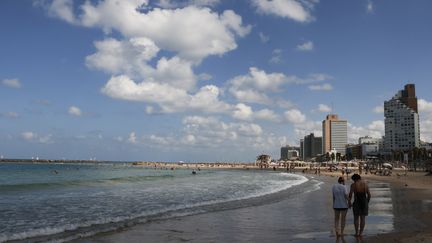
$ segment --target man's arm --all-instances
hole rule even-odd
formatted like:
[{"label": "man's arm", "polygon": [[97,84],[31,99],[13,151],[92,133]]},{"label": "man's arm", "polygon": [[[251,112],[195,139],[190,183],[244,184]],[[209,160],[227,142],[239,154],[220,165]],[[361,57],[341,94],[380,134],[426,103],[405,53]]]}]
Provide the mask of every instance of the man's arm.
[{"label": "man's arm", "polygon": [[366,187],[367,199],[369,203],[371,197],[371,193],[370,193],[368,185],[366,183]]},{"label": "man's arm", "polygon": [[353,192],[354,184],[351,184],[350,189],[350,190],[348,198],[348,203],[350,209],[352,205],[351,202]]}]

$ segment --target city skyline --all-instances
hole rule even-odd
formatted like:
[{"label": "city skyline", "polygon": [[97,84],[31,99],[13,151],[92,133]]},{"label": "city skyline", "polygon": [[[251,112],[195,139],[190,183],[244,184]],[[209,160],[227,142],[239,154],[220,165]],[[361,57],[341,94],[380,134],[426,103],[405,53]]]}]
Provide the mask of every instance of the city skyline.
[{"label": "city skyline", "polygon": [[298,145],[301,138],[311,133],[322,137],[322,121],[327,114],[337,114],[348,122],[348,143],[354,143],[362,136],[380,137],[384,135],[384,101],[388,100],[407,83],[414,83],[417,89],[421,141],[432,142],[432,100],[428,92],[432,87],[431,77],[432,35],[429,30],[432,17],[426,10],[432,8],[432,2],[426,0],[412,1],[379,1],[367,0],[348,3],[342,0],[327,2],[315,0],[283,0],[225,1],[219,0],[149,1],[129,0],[116,3],[112,0],[100,1],[40,0],[30,1],[0,1],[1,54],[0,63],[0,155],[7,158],[80,159],[173,161],[254,161],[256,155],[263,153],[278,157],[282,145]]}]

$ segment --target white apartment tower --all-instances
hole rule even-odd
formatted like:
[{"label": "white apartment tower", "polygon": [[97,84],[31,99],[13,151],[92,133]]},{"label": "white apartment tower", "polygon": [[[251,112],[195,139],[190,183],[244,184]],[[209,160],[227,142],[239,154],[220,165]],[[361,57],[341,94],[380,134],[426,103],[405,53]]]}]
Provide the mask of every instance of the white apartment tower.
[{"label": "white apartment tower", "polygon": [[406,84],[404,90],[400,90],[396,95],[389,100],[384,102],[385,130],[384,146],[386,150],[408,150],[420,146],[420,136],[419,119],[417,102],[417,98],[415,94],[415,84]]}]

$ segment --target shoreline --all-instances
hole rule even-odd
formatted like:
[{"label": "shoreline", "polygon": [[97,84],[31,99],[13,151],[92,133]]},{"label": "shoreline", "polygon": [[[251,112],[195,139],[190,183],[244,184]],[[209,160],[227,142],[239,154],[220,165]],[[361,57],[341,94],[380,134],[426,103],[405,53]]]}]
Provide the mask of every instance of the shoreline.
[{"label": "shoreline", "polygon": [[[359,242],[422,242],[432,241],[432,224],[432,177],[425,172],[395,173],[399,170],[394,170],[393,176],[385,176],[363,173],[362,178],[370,183],[381,182],[389,185],[391,189],[391,201],[393,216],[393,230],[389,232],[371,234],[374,221],[374,214],[370,215],[370,220],[366,218],[365,236]],[[192,242],[201,242],[203,236],[197,236],[190,233],[191,229],[204,232],[208,229],[202,227],[220,217],[230,217],[230,214],[240,215],[240,219],[234,217],[230,218],[235,222],[244,220],[244,212],[261,214],[261,217],[257,217],[256,222],[248,222],[250,227],[256,230],[259,220],[266,220],[270,225],[281,220],[279,215],[285,212],[285,204],[289,204],[291,199],[281,199],[277,202],[261,205],[258,197],[256,205],[246,208],[236,208],[213,212],[206,212],[202,214],[182,216],[174,218],[157,220],[109,232],[97,234],[88,238],[80,238],[72,242],[117,242],[122,239],[126,240],[133,236],[133,242],[141,242],[149,235],[157,242],[167,235],[173,238],[168,242],[177,242],[187,239]],[[315,170],[304,167],[291,169],[291,173],[305,176],[312,180],[319,180],[324,182],[323,188],[300,197],[310,198],[304,202],[311,201],[309,207],[313,207],[314,203],[321,203],[328,204],[320,208],[322,222],[327,222],[325,226],[321,226],[308,233],[304,233],[302,228],[297,229],[299,237],[303,237],[301,242],[325,242],[337,240],[328,235],[331,228],[326,226],[332,224],[333,216],[328,197],[329,189],[338,177],[342,175],[340,171],[329,172],[322,166],[320,172],[315,175]],[[199,164],[181,163],[174,168],[189,169],[201,168],[202,170],[225,169],[260,171],[288,172],[284,167],[262,169],[253,165],[245,167],[242,163],[236,166],[216,164],[203,166]],[[267,230],[270,238],[260,238],[265,241],[269,239],[273,242],[285,242],[289,236],[280,233],[283,228],[277,229],[271,228]],[[141,164],[133,165],[159,169],[167,169],[174,164],[168,163],[145,162]],[[235,230],[237,225],[232,229],[225,229],[223,224],[218,226],[214,229],[235,238],[241,236]],[[301,220],[305,225],[316,219],[311,219],[310,211],[304,215],[300,215],[296,220]],[[213,233],[209,241],[224,242],[228,239]],[[347,181],[347,187],[351,182],[350,176],[357,172],[354,168]],[[350,229],[344,238],[349,238],[347,242],[351,242]],[[180,229],[178,225],[184,223],[188,226]],[[347,226],[352,224],[351,219],[347,219]],[[376,199],[376,195],[372,194],[372,202]],[[255,232],[247,232],[246,234],[255,235]],[[368,226],[372,227],[368,235]]]},{"label": "shoreline", "polygon": [[[208,212],[201,214],[154,221],[117,231],[98,234],[89,238],[78,239],[72,242],[117,242],[126,240],[132,242],[152,241],[173,242],[179,242],[183,241],[196,242],[208,241],[215,242],[224,242],[234,239],[239,242],[244,242],[248,240],[254,242],[302,242],[364,242],[427,242],[432,240],[432,223],[432,176],[424,176],[427,172],[408,172],[406,176],[394,176],[362,175],[363,179],[371,183],[378,182],[388,184],[391,189],[391,202],[393,214],[393,229],[389,232],[370,234],[374,229],[374,223],[379,223],[373,220],[374,214],[366,218],[365,237],[357,239],[350,235],[352,224],[352,216],[347,218],[347,231],[343,241],[339,241],[336,237],[330,235],[333,218],[330,199],[326,198],[321,209],[322,215],[312,215],[308,212],[301,218],[295,218],[308,225],[314,216],[319,218],[321,224],[326,221],[325,225],[314,229],[310,232],[304,233],[304,229],[300,228],[294,239],[282,232],[285,227],[267,229],[264,235],[256,235],[262,229],[257,225],[261,219],[271,225],[281,221],[280,216],[284,211],[284,204],[292,203],[293,199],[284,199],[279,202],[245,208],[231,209],[226,211]],[[341,173],[322,171],[319,176],[312,173],[302,173],[302,169],[296,169],[293,173],[306,176],[311,180],[317,179],[324,182],[324,187],[319,190],[300,196],[312,201],[312,205],[327,196],[329,188]],[[230,217],[234,222],[241,221],[234,224],[231,229],[226,229],[223,223],[219,223],[218,219]],[[238,226],[244,223],[243,217],[245,213],[249,215],[248,226],[246,230]],[[211,224],[212,230],[206,228]],[[282,167],[276,171],[282,172]],[[270,171],[274,169],[262,169]],[[372,202],[375,196],[372,194]],[[348,214],[352,214],[351,209]],[[253,216],[257,214],[262,216]]]}]

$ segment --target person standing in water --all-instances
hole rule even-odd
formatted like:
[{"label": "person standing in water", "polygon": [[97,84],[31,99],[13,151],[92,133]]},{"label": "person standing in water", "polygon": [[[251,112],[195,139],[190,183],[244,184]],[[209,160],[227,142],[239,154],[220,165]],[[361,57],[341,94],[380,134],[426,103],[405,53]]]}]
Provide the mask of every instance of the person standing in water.
[{"label": "person standing in water", "polygon": [[[347,190],[345,186],[344,179],[343,177],[339,177],[338,182],[338,183],[334,185],[332,189],[333,199],[333,207],[335,215],[334,225],[334,229],[336,234],[336,236],[343,236],[344,232],[345,224],[346,220],[346,216],[348,209],[348,194]],[[339,223],[340,225],[340,232],[339,229]]]},{"label": "person standing in water", "polygon": [[[371,196],[368,186],[365,182],[361,180],[361,176],[359,174],[355,174],[351,177],[354,182],[351,186],[350,189],[348,203],[349,201],[349,207],[353,207],[354,220],[355,232],[355,236],[362,236],[364,230],[365,224],[365,218],[368,214],[368,206]],[[352,196],[354,193],[354,201],[351,205]]]}]

